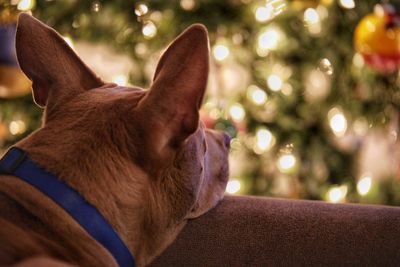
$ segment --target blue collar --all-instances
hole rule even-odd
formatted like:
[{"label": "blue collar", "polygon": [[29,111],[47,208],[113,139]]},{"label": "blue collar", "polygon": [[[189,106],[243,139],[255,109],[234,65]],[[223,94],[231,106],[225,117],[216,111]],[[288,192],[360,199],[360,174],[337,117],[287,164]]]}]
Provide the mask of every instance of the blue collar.
[{"label": "blue collar", "polygon": [[68,213],[95,239],[107,249],[113,255],[120,267],[135,267],[135,262],[133,256],[127,247],[112,227],[96,208],[85,200],[79,193],[55,176],[36,165],[28,156],[25,152],[20,149],[13,147],[6,153],[0,161],[0,174],[13,175],[28,183],[48,196],[60,206]]}]

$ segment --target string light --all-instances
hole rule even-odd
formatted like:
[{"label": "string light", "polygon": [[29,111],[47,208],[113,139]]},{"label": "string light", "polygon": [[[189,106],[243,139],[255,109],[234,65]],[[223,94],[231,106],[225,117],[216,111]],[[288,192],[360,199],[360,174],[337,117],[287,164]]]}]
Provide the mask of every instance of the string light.
[{"label": "string light", "polygon": [[364,63],[364,59],[361,54],[357,53],[355,53],[354,57],[353,55],[353,59],[352,61],[353,65],[359,68],[362,68],[363,67],[365,62]]},{"label": "string light", "polygon": [[330,189],[327,193],[327,200],[332,203],[336,203],[343,202],[347,194],[348,189],[347,185],[343,185],[341,186],[335,186]]},{"label": "string light", "polygon": [[341,6],[346,9],[351,9],[355,8],[355,4],[354,0],[339,0],[339,2],[340,6]]},{"label": "string light", "polygon": [[248,97],[254,104],[259,105],[264,105],[267,100],[267,95],[264,90],[254,85],[250,85],[248,88],[247,95]]},{"label": "string light", "polygon": [[234,121],[239,122],[243,120],[246,114],[244,109],[243,106],[238,103],[236,103],[230,107],[229,112],[230,115]]},{"label": "string light", "polygon": [[329,12],[327,8],[323,5],[318,5],[316,9],[317,12],[319,16],[321,21],[325,19],[329,16]]},{"label": "string light", "polygon": [[241,185],[240,181],[236,179],[231,179],[233,180],[228,181],[226,189],[226,192],[230,194],[234,194],[238,192],[240,190],[241,186]]},{"label": "string light", "polygon": [[96,1],[92,3],[92,10],[95,12],[99,12],[101,8],[101,3],[97,1]]},{"label": "string light", "polygon": [[281,0],[268,0],[266,4],[264,6],[260,6],[255,9],[255,16],[256,20],[260,22],[264,22],[272,19],[285,10],[286,5],[285,1]]},{"label": "string light", "polygon": [[328,113],[329,123],[331,128],[333,132],[336,136],[340,137],[344,135],[347,129],[347,122],[346,118],[340,109],[336,107],[333,107]]},{"label": "string light", "polygon": [[157,33],[157,29],[153,22],[151,21],[149,21],[145,23],[142,28],[142,32],[146,39],[147,37],[148,39],[154,37]]},{"label": "string light", "polygon": [[127,76],[120,74],[119,75],[115,75],[112,79],[112,83],[113,82],[119,85],[120,86],[125,86],[127,84],[128,80]]},{"label": "string light", "polygon": [[13,120],[15,121],[11,121],[9,125],[9,132],[13,135],[18,135],[24,133],[26,130],[26,125],[24,121],[20,120]]},{"label": "string light", "polygon": [[17,9],[21,11],[28,11],[34,8],[35,4],[35,0],[22,0],[18,2]]},{"label": "string light", "polygon": [[319,14],[316,9],[312,8],[307,8],[304,13],[304,21],[309,32],[314,35],[319,35],[317,34],[321,33],[322,28],[321,25],[321,19]]},{"label": "string light", "polygon": [[305,81],[305,97],[309,102],[313,102],[322,100],[328,96],[330,92],[331,86],[331,78],[319,69],[312,69],[307,75]]},{"label": "string light", "polygon": [[320,18],[318,12],[313,8],[307,8],[304,13],[304,21],[309,24],[316,24],[320,22]]},{"label": "string light", "polygon": [[363,196],[367,194],[370,190],[372,185],[372,180],[371,176],[367,175],[365,176],[364,176],[358,181],[357,186],[357,190],[359,194]]},{"label": "string light", "polygon": [[384,7],[382,6],[384,5],[378,4],[374,6],[374,14],[378,16],[379,17],[384,17],[386,12]]},{"label": "string light", "polygon": [[273,91],[280,91],[282,88],[283,82],[281,78],[281,77],[276,74],[270,74],[267,79],[267,84],[269,88]]},{"label": "string light", "polygon": [[255,16],[256,20],[260,22],[264,22],[269,20],[273,18],[274,14],[273,13],[273,8],[271,4],[264,6],[262,6],[257,8],[255,12]]},{"label": "string light", "polygon": [[230,52],[228,47],[222,44],[218,44],[213,47],[213,54],[214,58],[218,61],[222,61],[226,59],[229,56]]},{"label": "string light", "polygon": [[218,104],[213,102],[214,101],[207,101],[203,106],[204,109],[212,119],[217,120],[222,116],[222,110],[220,109]]},{"label": "string light", "polygon": [[296,158],[293,154],[287,153],[289,154],[284,154],[279,157],[277,163],[278,168],[281,172],[285,173],[289,173],[293,171],[295,167],[297,162]]},{"label": "string light", "polygon": [[142,16],[148,13],[149,9],[148,9],[147,5],[146,5],[142,3],[138,4],[137,4],[135,8],[135,14],[140,17],[141,16]]},{"label": "string light", "polygon": [[283,84],[281,91],[284,95],[288,96],[292,94],[293,90],[293,88],[291,84],[287,83]]},{"label": "string light", "polygon": [[275,50],[279,47],[278,46],[282,39],[283,35],[282,31],[276,26],[270,26],[267,28],[262,32],[260,34],[258,38],[258,48],[262,50]]},{"label": "string light", "polygon": [[193,0],[181,0],[180,3],[180,5],[183,9],[188,11],[193,10],[196,5],[196,2]]},{"label": "string light", "polygon": [[320,60],[319,65],[319,70],[320,70],[326,74],[328,75],[332,75],[333,73],[333,68],[331,63],[328,58],[324,58]]},{"label": "string light", "polygon": [[271,149],[275,142],[275,139],[273,135],[267,128],[263,127],[261,128],[259,128],[256,132],[256,140],[255,145],[253,148],[254,152],[257,154],[261,154]]}]

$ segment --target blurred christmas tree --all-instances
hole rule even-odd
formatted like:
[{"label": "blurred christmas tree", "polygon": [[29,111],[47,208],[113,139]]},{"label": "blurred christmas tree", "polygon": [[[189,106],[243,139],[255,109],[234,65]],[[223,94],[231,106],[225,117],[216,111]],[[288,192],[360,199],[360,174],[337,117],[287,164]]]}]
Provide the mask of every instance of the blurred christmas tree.
[{"label": "blurred christmas tree", "polygon": [[13,0],[0,4],[0,144],[2,150],[39,126],[41,110],[32,103],[30,95],[21,96],[30,85],[23,82],[10,49],[17,12],[28,11],[61,33],[75,50],[104,80],[147,87],[150,82],[157,58],[164,47],[186,27],[195,22],[203,23],[209,28],[212,59],[208,93],[202,113],[203,121],[210,127],[227,131],[233,135],[231,158],[231,180],[226,191],[234,193],[327,200],[333,202],[354,202],[400,204],[399,145],[397,141],[400,97],[398,64],[400,60],[400,19],[393,7],[376,1],[332,0],[298,0],[294,1],[274,0],[226,0],[134,1],[118,0],[110,1],[46,0]]}]

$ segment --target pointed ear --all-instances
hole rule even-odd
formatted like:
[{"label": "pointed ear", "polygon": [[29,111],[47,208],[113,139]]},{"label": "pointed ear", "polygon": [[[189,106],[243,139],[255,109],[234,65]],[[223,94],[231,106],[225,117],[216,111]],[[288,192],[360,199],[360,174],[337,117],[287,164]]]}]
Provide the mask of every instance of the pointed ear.
[{"label": "pointed ear", "polygon": [[180,36],[176,38],[163,54],[156,69],[153,83],[149,91],[141,103],[142,110],[146,112],[145,116],[153,121],[152,125],[159,129],[151,129],[163,133],[158,136],[157,146],[158,150],[162,149],[166,146],[174,146],[178,145],[198,129],[199,121],[199,110],[202,102],[206,87],[209,67],[209,44],[207,30],[203,25],[195,24],[186,29]]},{"label": "pointed ear", "polygon": [[33,94],[35,102],[40,106],[44,107],[50,103],[55,103],[66,100],[76,95],[85,90],[102,86],[104,84],[80,59],[57,32],[26,13],[21,13],[18,20],[16,39],[16,48],[19,65],[23,71],[33,83]]}]

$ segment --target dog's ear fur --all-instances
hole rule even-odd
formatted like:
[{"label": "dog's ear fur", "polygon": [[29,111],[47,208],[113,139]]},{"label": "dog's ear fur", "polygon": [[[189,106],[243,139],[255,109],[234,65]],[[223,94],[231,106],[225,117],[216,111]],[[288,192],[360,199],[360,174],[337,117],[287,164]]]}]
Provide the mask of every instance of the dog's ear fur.
[{"label": "dog's ear fur", "polygon": [[33,96],[35,101],[39,106],[43,107],[51,103],[55,103],[66,100],[76,95],[85,90],[102,86],[104,84],[80,59],[57,32],[28,14],[23,13],[19,15],[16,37],[16,48],[19,65],[28,78],[32,80],[33,84]]},{"label": "dog's ear fur", "polygon": [[206,28],[202,25],[196,24],[191,26],[175,39],[163,54],[160,59],[154,75],[153,83],[149,91],[141,103],[142,110],[146,112],[144,115],[153,121],[153,127],[152,131],[161,131],[157,137],[156,149],[160,152],[165,147],[172,147],[180,145],[183,141],[196,131],[199,125],[199,111],[204,95],[206,87],[209,68],[209,47],[208,34]]}]

